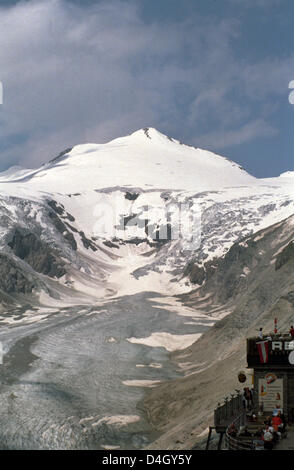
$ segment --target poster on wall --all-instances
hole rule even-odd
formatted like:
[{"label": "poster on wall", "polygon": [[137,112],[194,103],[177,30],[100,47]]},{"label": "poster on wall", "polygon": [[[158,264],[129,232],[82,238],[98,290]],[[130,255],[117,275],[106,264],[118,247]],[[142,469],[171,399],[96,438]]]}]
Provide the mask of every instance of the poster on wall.
[{"label": "poster on wall", "polygon": [[268,373],[265,377],[258,380],[258,389],[259,405],[263,405],[263,409],[268,410],[283,409],[283,379],[278,379],[274,373]]}]

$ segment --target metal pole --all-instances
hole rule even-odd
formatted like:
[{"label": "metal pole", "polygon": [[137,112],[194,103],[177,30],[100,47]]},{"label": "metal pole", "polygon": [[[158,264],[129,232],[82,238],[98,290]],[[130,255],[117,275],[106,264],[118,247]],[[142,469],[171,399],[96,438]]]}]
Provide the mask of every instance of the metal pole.
[{"label": "metal pole", "polygon": [[205,450],[208,450],[209,448],[210,438],[211,440],[212,427],[209,427],[209,432],[208,436]]},{"label": "metal pole", "polygon": [[225,417],[227,420],[228,416],[228,399],[226,396],[225,401]]}]

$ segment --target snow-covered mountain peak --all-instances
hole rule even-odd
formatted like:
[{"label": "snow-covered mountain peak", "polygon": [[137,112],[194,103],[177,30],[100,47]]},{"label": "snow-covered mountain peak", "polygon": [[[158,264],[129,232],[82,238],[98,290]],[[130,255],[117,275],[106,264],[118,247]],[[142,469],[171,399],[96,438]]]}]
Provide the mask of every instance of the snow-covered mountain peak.
[{"label": "snow-covered mountain peak", "polygon": [[138,130],[126,137],[128,138],[137,139],[142,141],[143,140],[148,139],[147,142],[152,143],[150,142],[154,143],[158,142],[167,143],[167,141],[174,143],[179,143],[180,142],[162,133],[156,129],[152,127],[147,127]]},{"label": "snow-covered mountain peak", "polygon": [[196,192],[211,190],[218,190],[225,187],[255,184],[256,179],[245,171],[237,164],[225,158],[208,151],[182,144],[178,141],[166,136],[153,128],[143,128],[128,136],[118,138],[104,144],[89,143],[75,146],[71,149],[67,149],[47,164],[37,169],[20,174],[10,175],[9,179],[0,174],[0,181],[24,183],[29,182],[30,188],[48,192],[73,193],[119,186],[135,187],[145,189],[151,189],[186,190]]}]

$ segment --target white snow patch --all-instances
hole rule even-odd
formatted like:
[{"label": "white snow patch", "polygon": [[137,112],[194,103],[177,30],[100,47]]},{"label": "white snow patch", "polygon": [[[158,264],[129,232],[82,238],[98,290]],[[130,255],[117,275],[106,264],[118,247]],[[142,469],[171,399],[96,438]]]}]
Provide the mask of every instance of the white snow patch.
[{"label": "white snow patch", "polygon": [[162,364],[158,363],[151,363],[146,365],[144,364],[136,364],[136,367],[139,368],[146,368],[146,367],[158,369],[162,368]]},{"label": "white snow patch", "polygon": [[159,380],[126,380],[121,382],[126,386],[143,387],[153,387],[162,382]]},{"label": "white snow patch", "polygon": [[118,341],[113,337],[111,337],[107,339],[107,342],[110,343],[115,343]]},{"label": "white snow patch", "polygon": [[93,428],[94,427],[101,425],[99,424],[105,423],[109,425],[115,425],[113,426],[120,427],[125,426],[132,423],[138,422],[141,418],[137,415],[115,415],[113,416],[106,416],[100,419],[96,422],[92,423]]},{"label": "white snow patch", "polygon": [[175,335],[165,332],[156,332],[151,334],[151,336],[144,338],[128,338],[127,340],[132,343],[137,344],[141,344],[152,347],[161,347],[165,348],[168,352],[185,349],[198,340],[201,335],[201,333],[182,335]]},{"label": "white snow patch", "polygon": [[105,444],[106,445],[102,445],[100,446],[106,450],[116,450],[120,449],[120,446],[111,445]]}]

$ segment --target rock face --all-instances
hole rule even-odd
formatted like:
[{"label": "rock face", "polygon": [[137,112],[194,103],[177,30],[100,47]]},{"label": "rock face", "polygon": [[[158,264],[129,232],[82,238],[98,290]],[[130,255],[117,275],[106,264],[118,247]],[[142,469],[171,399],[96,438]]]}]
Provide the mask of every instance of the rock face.
[{"label": "rock face", "polygon": [[65,220],[67,219],[71,222],[75,220],[71,215],[67,213],[64,215],[65,212],[63,207],[57,205],[56,201],[49,201],[48,204],[54,211],[49,211],[49,217],[57,230],[62,234],[64,238],[69,244],[73,250],[77,251],[77,244],[75,239],[72,233],[72,227],[70,232],[69,228],[68,230],[69,225],[67,222],[63,222],[60,217],[62,215]]},{"label": "rock face", "polygon": [[11,258],[4,254],[0,254],[0,282],[1,298],[7,301],[8,299],[8,295],[19,294],[30,294],[36,285],[33,279],[33,277],[21,270],[19,268],[15,262]]},{"label": "rock face", "polygon": [[[196,310],[212,314],[221,313],[231,313],[218,322],[187,350],[173,354],[173,360],[178,364],[190,364],[185,378],[164,384],[151,391],[145,401],[152,423],[163,431],[162,437],[152,445],[152,448],[188,448],[195,445],[195,436],[212,424],[214,409],[224,396],[242,387],[237,378],[239,370],[246,370],[246,337],[257,335],[257,331],[261,326],[267,333],[274,330],[274,318],[278,317],[278,325],[281,331],[287,331],[293,322],[294,288],[294,259],[292,250],[294,235],[294,216],[235,244],[218,264],[214,274],[195,292],[181,297],[186,305],[193,306]],[[176,442],[180,438],[182,445]],[[250,378],[246,381],[250,386]]]},{"label": "rock face", "polygon": [[11,241],[7,244],[13,251],[14,254],[22,260],[29,264],[35,271],[53,277],[59,278],[65,274],[66,270],[64,264],[60,259],[55,251],[46,244],[41,241],[34,233],[21,233],[20,229],[15,229]]},{"label": "rock face", "polygon": [[282,251],[282,252],[278,254],[275,265],[276,270],[278,270],[286,264],[294,260],[294,244],[292,240]]},{"label": "rock face", "polygon": [[[82,278],[79,285],[85,285],[89,292],[89,284],[93,283],[93,279],[95,275],[97,285],[101,286],[103,278],[102,270],[92,260],[86,253],[97,251],[96,243],[87,237],[83,230],[76,223],[75,219],[64,207],[62,203],[52,199],[12,197],[2,196],[0,200],[0,251],[1,259],[0,308],[6,309],[7,304],[17,303],[25,308],[40,304],[39,298],[42,293],[56,301],[63,296],[71,297],[78,294],[74,288],[70,293],[71,285],[70,275]],[[88,274],[81,277],[81,271]]]}]

